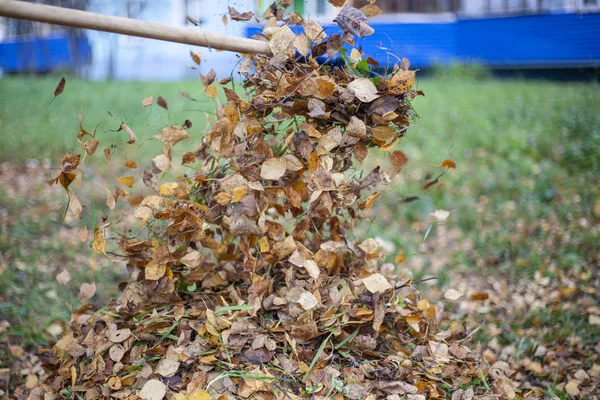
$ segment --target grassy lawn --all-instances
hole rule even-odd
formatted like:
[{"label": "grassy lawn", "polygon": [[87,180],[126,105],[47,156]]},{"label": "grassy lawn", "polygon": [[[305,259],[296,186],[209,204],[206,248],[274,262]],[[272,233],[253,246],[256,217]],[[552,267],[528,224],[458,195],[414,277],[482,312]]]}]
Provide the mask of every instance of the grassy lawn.
[{"label": "grassy lawn", "polygon": [[[595,315],[600,315],[599,273],[600,253],[600,118],[600,86],[593,84],[505,80],[477,80],[445,74],[416,83],[426,94],[413,102],[421,118],[399,145],[410,160],[401,175],[384,193],[372,213],[373,219],[359,228],[358,235],[378,236],[393,246],[392,256],[402,253],[406,256],[405,264],[415,277],[439,276],[439,282],[421,286],[426,296],[440,297],[447,286],[465,292],[465,301],[447,304],[447,310],[475,330],[473,337],[487,346],[486,358],[512,360],[519,369],[522,380],[544,387],[548,394],[567,399],[565,384],[578,367],[587,371],[598,359],[600,332]],[[52,160],[54,167],[65,150],[77,151],[77,115],[82,109],[85,129],[91,131],[100,123],[97,133],[118,145],[115,153],[128,156],[124,132],[114,132],[123,120],[136,132],[142,144],[166,124],[180,124],[187,118],[195,124],[189,133],[196,138],[178,150],[194,150],[205,127],[205,113],[214,106],[203,94],[199,82],[157,83],[67,81],[65,92],[49,105],[57,79],[0,79],[0,92],[5,100],[0,108],[0,127],[4,133],[0,154],[2,161]],[[53,336],[42,329],[68,316],[65,300],[76,306],[78,283],[92,280],[103,271],[89,267],[91,251],[84,243],[65,247],[57,231],[77,228],[56,223],[61,204],[43,205],[46,200],[39,195],[57,196],[61,193],[43,188],[43,180],[31,178],[39,187],[19,192],[0,186],[0,294],[2,319],[10,321],[2,341],[23,346],[40,345]],[[444,172],[439,166],[446,159],[453,159],[458,169],[447,171],[438,184],[424,190],[426,175]],[[111,279],[95,279],[102,300],[114,293],[119,269],[115,268]],[[166,97],[170,109],[141,108],[141,100],[149,95]],[[71,270],[72,280],[66,290],[53,279],[62,265],[79,265]],[[451,211],[445,223],[432,222],[429,214],[436,210]],[[549,357],[560,353],[577,367],[551,364]],[[491,298],[484,302],[468,301],[471,293],[486,292]],[[99,151],[93,164],[101,171],[105,157]],[[200,102],[189,101],[177,91],[185,91]],[[416,202],[401,201],[408,196],[418,196]],[[42,303],[52,312],[40,311]],[[373,165],[378,158],[364,161]]]}]

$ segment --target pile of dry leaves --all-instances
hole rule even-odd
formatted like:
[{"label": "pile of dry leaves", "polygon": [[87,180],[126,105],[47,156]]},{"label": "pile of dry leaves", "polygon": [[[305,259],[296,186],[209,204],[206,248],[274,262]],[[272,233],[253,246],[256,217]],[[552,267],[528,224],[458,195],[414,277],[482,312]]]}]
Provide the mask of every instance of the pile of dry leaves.
[{"label": "pile of dry leaves", "polygon": [[[262,38],[269,41],[274,57],[246,56],[240,65],[241,87],[228,88],[229,78],[216,82],[214,73],[201,77],[205,91],[215,97],[220,86],[227,100],[216,107],[202,146],[196,152],[184,152],[180,161],[172,156],[172,149],[188,136],[189,121],[162,129],[155,137],[164,143],[164,152],[152,159],[152,169],[140,173],[145,188],[135,195],[126,191],[136,183],[134,175],[119,178],[120,187],[108,194],[108,206],[134,204],[133,215],[142,222],[140,231],[122,230],[105,217],[94,231],[93,248],[100,253],[125,260],[131,276],[118,300],[96,311],[88,303],[73,312],[69,331],[50,349],[41,351],[40,383],[30,393],[30,399],[75,398],[140,398],[148,400],[229,398],[282,399],[286,398],[411,399],[438,398],[470,399],[484,392],[508,397],[515,396],[506,363],[486,364],[477,352],[464,345],[469,333],[458,323],[443,320],[441,311],[420,296],[409,278],[394,264],[382,264],[383,254],[375,240],[350,241],[355,222],[378,201],[379,192],[408,162],[402,151],[392,151],[415,116],[409,102],[421,92],[413,90],[414,73],[406,60],[382,75],[372,71],[378,64],[355,48],[342,50],[343,42],[353,46],[353,37],[373,33],[363,12],[346,5],[336,20],[344,34],[327,36],[318,23],[296,17],[284,18],[276,4],[271,10]],[[81,156],[65,155],[55,180],[68,190],[77,179]],[[371,149],[391,160],[391,170],[376,168],[365,175],[359,165]],[[100,143],[82,127],[78,137],[87,156],[92,156]],[[136,133],[123,123],[123,146],[136,142]],[[178,163],[190,165],[192,174],[172,176]],[[71,191],[70,213],[78,215],[83,208]],[[340,57],[341,63],[318,63],[317,56]],[[79,295],[83,301],[94,293],[88,286]],[[291,25],[300,25],[303,33],[295,34]],[[117,237],[120,250],[110,250]],[[472,382],[485,380],[487,389]]]}]

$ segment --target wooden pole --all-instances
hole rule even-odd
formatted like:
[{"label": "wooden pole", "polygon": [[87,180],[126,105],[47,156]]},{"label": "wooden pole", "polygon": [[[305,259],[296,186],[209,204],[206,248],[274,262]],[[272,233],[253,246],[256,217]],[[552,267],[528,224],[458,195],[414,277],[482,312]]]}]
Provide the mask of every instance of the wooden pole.
[{"label": "wooden pole", "polygon": [[36,21],[65,26],[88,29],[173,42],[242,53],[259,54],[270,56],[272,53],[268,43],[247,38],[242,38],[194,29],[175,27],[144,21],[64,8],[11,0],[0,0],[0,16]]}]

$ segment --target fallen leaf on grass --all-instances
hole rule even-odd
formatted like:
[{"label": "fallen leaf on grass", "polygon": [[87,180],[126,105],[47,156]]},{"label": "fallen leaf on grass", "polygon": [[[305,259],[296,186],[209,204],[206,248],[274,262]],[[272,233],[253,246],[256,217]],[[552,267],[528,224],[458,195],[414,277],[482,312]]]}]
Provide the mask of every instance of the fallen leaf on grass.
[{"label": "fallen leaf on grass", "polygon": [[64,285],[70,281],[71,277],[69,272],[65,269],[63,269],[56,277],[57,282],[62,285]]},{"label": "fallen leaf on grass", "polygon": [[269,158],[262,164],[260,176],[264,179],[277,180],[282,177],[285,173],[287,169],[285,161],[279,158]]},{"label": "fallen leaf on grass", "polygon": [[460,292],[456,290],[451,288],[446,291],[444,295],[444,298],[448,300],[454,301],[458,299],[464,295]]},{"label": "fallen leaf on grass", "polygon": [[162,400],[166,393],[167,386],[159,380],[155,379],[149,379],[144,385],[139,393],[139,397],[144,400]]},{"label": "fallen leaf on grass", "polygon": [[79,299],[83,302],[85,300],[89,299],[94,296],[96,291],[96,287],[95,283],[90,284],[86,283],[83,283],[80,287],[79,293],[78,295]]}]

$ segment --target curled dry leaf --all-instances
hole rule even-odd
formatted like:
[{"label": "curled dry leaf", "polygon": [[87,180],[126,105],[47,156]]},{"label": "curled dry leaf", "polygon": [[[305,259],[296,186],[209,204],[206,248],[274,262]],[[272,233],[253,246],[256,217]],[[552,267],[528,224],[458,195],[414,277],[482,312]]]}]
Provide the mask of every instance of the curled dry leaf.
[{"label": "curled dry leaf", "polygon": [[241,13],[236,10],[236,9],[232,7],[228,7],[229,11],[230,18],[235,21],[249,21],[254,15],[254,13],[249,11]]},{"label": "curled dry leaf", "polygon": [[180,126],[167,126],[159,131],[155,136],[158,139],[171,147],[183,140],[184,140],[190,137],[184,128]]},{"label": "curled dry leaf", "polygon": [[120,130],[122,130],[126,132],[129,136],[128,144],[134,144],[137,139],[137,138],[136,134],[132,131],[130,127],[123,123],[121,123],[119,131]]},{"label": "curled dry leaf", "polygon": [[369,26],[367,17],[364,12],[353,7],[345,5],[336,17],[335,21],[343,31],[359,37],[369,36],[374,33],[374,29]]}]

